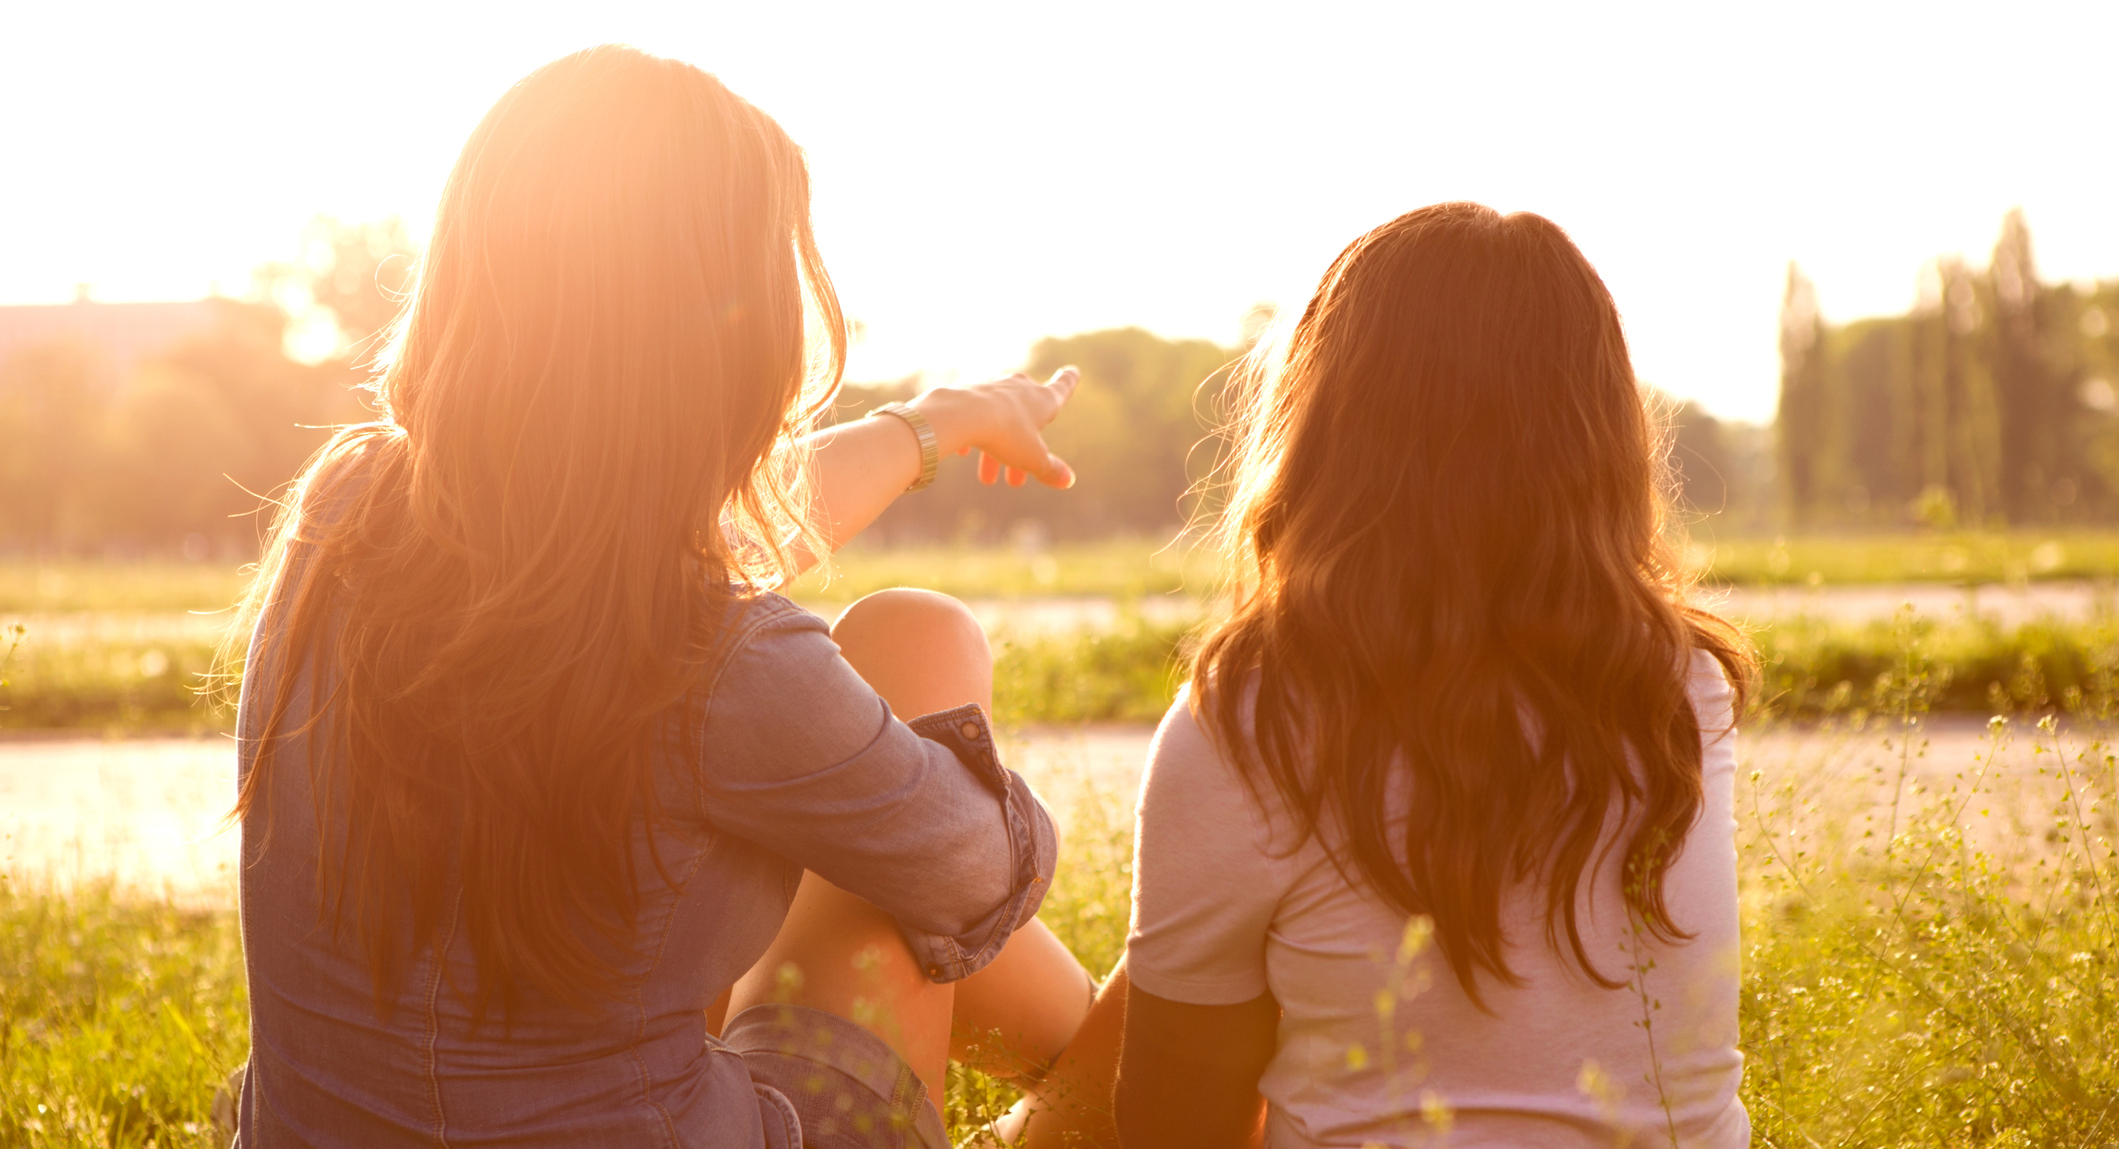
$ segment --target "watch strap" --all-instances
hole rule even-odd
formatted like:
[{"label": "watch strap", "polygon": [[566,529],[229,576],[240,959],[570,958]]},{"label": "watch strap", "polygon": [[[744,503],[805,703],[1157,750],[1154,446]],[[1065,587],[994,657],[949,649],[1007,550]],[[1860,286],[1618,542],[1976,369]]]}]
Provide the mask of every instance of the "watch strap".
[{"label": "watch strap", "polygon": [[917,410],[901,402],[890,402],[870,411],[869,416],[887,415],[895,417],[906,423],[915,434],[921,453],[920,473],[916,481],[905,489],[907,493],[919,491],[931,485],[934,481],[938,470],[939,458],[938,438],[930,422]]}]

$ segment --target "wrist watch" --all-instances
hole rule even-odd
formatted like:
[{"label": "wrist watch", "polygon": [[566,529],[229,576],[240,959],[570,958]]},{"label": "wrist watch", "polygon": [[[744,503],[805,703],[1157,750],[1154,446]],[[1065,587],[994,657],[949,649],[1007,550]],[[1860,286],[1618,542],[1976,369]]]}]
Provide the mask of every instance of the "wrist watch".
[{"label": "wrist watch", "polygon": [[874,409],[868,413],[869,417],[887,415],[895,417],[906,423],[915,434],[921,452],[921,464],[919,476],[916,481],[905,489],[907,493],[919,491],[931,485],[936,477],[939,460],[938,438],[930,422],[917,410],[901,402],[891,402]]}]

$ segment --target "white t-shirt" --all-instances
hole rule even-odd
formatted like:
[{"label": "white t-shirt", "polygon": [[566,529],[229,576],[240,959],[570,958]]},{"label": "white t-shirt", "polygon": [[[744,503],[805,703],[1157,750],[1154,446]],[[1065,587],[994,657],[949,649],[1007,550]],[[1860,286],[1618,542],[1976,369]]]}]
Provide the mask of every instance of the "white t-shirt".
[{"label": "white t-shirt", "polygon": [[1492,1015],[1474,1007],[1433,945],[1408,944],[1408,919],[1344,878],[1316,839],[1289,854],[1291,823],[1268,786],[1272,815],[1263,814],[1234,768],[1219,756],[1180,695],[1156,735],[1140,798],[1128,969],[1133,985],[1170,1001],[1207,1005],[1244,1003],[1270,990],[1282,1008],[1277,1051],[1258,1086],[1269,1104],[1266,1144],[1271,1148],[1441,1145],[1432,1118],[1442,1119],[1452,1147],[1638,1146],[1741,1147],[1749,1144],[1749,1119],[1737,1097],[1743,1059],[1737,1050],[1739,939],[1733,808],[1735,756],[1730,687],[1711,656],[1695,653],[1688,690],[1703,727],[1704,806],[1665,878],[1666,905],[1689,941],[1670,945],[1629,928],[1616,859],[1583,880],[1577,921],[1587,952],[1606,978],[1631,978],[1629,967],[1648,965],[1646,976],[1617,991],[1599,987],[1546,944],[1543,890],[1516,890],[1502,907],[1510,966],[1524,984],[1512,988],[1482,974],[1478,986]]}]

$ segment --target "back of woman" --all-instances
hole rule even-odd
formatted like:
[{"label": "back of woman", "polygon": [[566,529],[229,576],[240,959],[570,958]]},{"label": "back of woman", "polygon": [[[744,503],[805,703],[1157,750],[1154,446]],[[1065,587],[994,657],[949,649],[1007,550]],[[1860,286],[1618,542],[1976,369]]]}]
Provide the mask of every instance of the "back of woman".
[{"label": "back of woman", "polygon": [[[719,826],[703,812],[691,756],[676,751],[658,760],[659,826],[633,828],[630,860],[640,879],[628,935],[598,945],[623,996],[587,1007],[526,986],[507,1004],[486,993],[467,921],[478,913],[455,866],[428,879],[451,898],[435,934],[410,944],[411,906],[402,906],[387,979],[380,980],[330,902],[329,862],[340,857],[349,832],[344,785],[319,796],[313,780],[344,778],[350,763],[327,747],[292,738],[275,755],[269,773],[257,770],[267,707],[255,702],[242,710],[240,779],[262,778],[245,825],[242,893],[253,1040],[243,1112],[243,1145],[568,1145],[696,1143],[692,1131],[713,1115],[759,1109],[753,1084],[739,1054],[707,1038],[705,1007],[772,940],[801,869]],[[280,719],[290,729],[330,718],[305,704],[316,677],[326,697],[334,673],[313,663],[297,674],[294,705]],[[252,650],[257,679],[277,677],[275,632],[286,628],[285,608],[275,603],[262,618]],[[759,719],[753,698],[723,696],[719,708]],[[666,733],[673,750],[692,741],[679,710]],[[734,746],[705,766],[748,773]],[[748,1144],[755,1131],[724,1119],[729,1144]],[[754,625],[776,613],[763,603],[745,614]]]},{"label": "back of woman", "polygon": [[1243,1125],[1242,1096],[1183,1115],[1161,1097],[1179,1078],[1254,1082],[1268,1146],[1452,1145],[1746,1144],[1737,1037],[1738,940],[1732,809],[1733,734],[1751,664],[1737,632],[1692,606],[1666,547],[1663,446],[1632,371],[1616,310],[1602,282],[1560,229],[1540,217],[1449,203],[1411,213],[1360,238],[1338,258],[1297,322],[1244,366],[1224,536],[1239,573],[1232,611],[1207,634],[1190,687],[1161,728],[1143,789],[1117,1121],[1128,1143],[1205,1144],[1184,1130]]},{"label": "back of woman", "polygon": [[[1617,1145],[1624,1130],[1633,1145],[1736,1146],[1748,1143],[1748,1123],[1736,1096],[1743,1058],[1736,1051],[1738,937],[1732,816],[1733,738],[1708,735],[1700,819],[1662,880],[1672,917],[1693,936],[1679,945],[1654,937],[1628,915],[1620,872],[1608,865],[1577,898],[1580,940],[1603,972],[1627,983],[1617,991],[1596,984],[1544,942],[1545,908],[1539,890],[1513,890],[1499,911],[1517,984],[1483,983],[1476,1002],[1450,973],[1427,920],[1409,917],[1342,873],[1325,841],[1345,852],[1345,836],[1332,828],[1302,843],[1298,820],[1276,801],[1271,822],[1189,711],[1175,710],[1160,729],[1142,800],[1143,840],[1137,866],[1137,921],[1126,967],[1134,988],[1172,1001],[1231,1006],[1269,993],[1280,1009],[1277,1043],[1256,1087],[1270,1104],[1266,1145],[1425,1145],[1445,1126],[1453,1146]],[[1692,696],[1709,723],[1726,723],[1731,690],[1710,659],[1695,669]],[[1392,799],[1401,827],[1410,798],[1401,785]]]},{"label": "back of woman", "polygon": [[[1085,973],[1033,920],[1058,848],[1049,812],[993,752],[990,649],[969,610],[940,596],[883,591],[826,623],[759,585],[782,581],[932,477],[941,453],[978,450],[990,471],[1064,486],[1072,476],[1037,434],[1072,390],[1074,373],[934,390],[865,419],[807,432],[836,389],[847,332],[812,237],[804,157],[774,121],[692,66],[606,45],[544,65],[503,95],[469,139],[449,180],[412,297],[377,381],[382,419],[340,432],[297,483],[253,590],[240,728],[241,901],[254,1040],[238,1103],[237,1146],[796,1146],[945,1144],[938,1102],[953,1022],[984,1034],[1021,1015],[989,1056],[1025,1073],[1055,1053],[1086,1006]],[[954,986],[985,972],[962,1009]]]}]

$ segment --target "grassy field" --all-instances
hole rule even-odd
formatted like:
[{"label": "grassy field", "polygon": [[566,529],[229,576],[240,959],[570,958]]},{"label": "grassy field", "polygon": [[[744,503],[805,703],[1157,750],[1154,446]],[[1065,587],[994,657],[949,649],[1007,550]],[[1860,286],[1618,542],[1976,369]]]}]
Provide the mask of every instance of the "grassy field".
[{"label": "grassy field", "polygon": [[[2011,628],[1988,622],[1943,624],[1904,616],[1863,625],[1790,619],[1754,632],[1765,666],[1755,705],[1759,717],[1817,717],[1857,713],[1878,682],[1895,673],[1905,644],[1917,641],[1933,669],[1926,687],[1935,710],[1986,714],[1997,708],[2063,709],[2119,664],[2119,619],[2072,622],[2038,621]],[[211,665],[212,647],[201,641],[112,640],[87,643],[41,643],[33,631],[19,650],[0,690],[0,728],[84,730],[109,734],[194,733],[231,728],[234,714],[198,692]],[[1157,720],[1184,678],[1185,627],[1130,618],[1111,629],[1038,634],[1002,633],[996,640],[996,719],[1003,724]]]},{"label": "grassy field", "polygon": [[204,563],[109,563],[78,561],[35,562],[0,560],[0,616],[97,612],[150,613],[223,610],[229,607],[248,583],[242,567]]},{"label": "grassy field", "polygon": [[1197,549],[1143,539],[1122,539],[1099,543],[1063,545],[1039,552],[990,547],[932,547],[893,549],[850,548],[836,554],[830,568],[808,572],[789,592],[803,600],[849,601],[876,590],[905,585],[919,586],[966,598],[1052,596],[1093,596],[1126,599],[1152,594],[1207,595],[1214,590],[1217,572],[1212,559]]},{"label": "grassy field", "polygon": [[[1906,779],[1926,748],[1920,732],[1922,666],[1914,659],[1907,678],[1884,686],[1868,703],[1901,748],[1903,768],[1860,795],[1796,769],[1768,780],[1755,770],[1740,785],[1740,875],[1744,908],[1742,1028],[1747,1067],[1744,1094],[1761,1146],[2108,1146],[2119,1142],[2119,869],[2114,863],[2115,756],[2101,736],[2064,735],[2052,718],[1995,723],[1988,752],[1952,766],[1949,784],[1926,788]],[[2041,767],[2029,774],[2000,775],[1989,768],[2010,738],[2034,741]],[[2107,692],[2086,707],[2102,723],[2113,717]]]},{"label": "grassy field", "polygon": [[211,1141],[210,1107],[215,1088],[247,1052],[247,1004],[238,929],[232,912],[183,911],[159,903],[114,899],[108,891],[84,890],[63,897],[20,891],[0,881],[0,1145],[12,1147],[207,1147]]},{"label": "grassy field", "polygon": [[[1197,552],[1142,539],[1121,539],[1105,542],[1067,545],[1035,552],[999,547],[850,548],[839,553],[830,567],[811,570],[788,591],[804,601],[845,602],[888,586],[917,585],[968,598],[1048,596],[1136,597],[1147,594],[1208,593],[1213,583],[1212,565]],[[124,563],[0,560],[0,616],[94,612],[140,613],[224,610],[240,595],[247,579],[243,569],[227,565],[156,562]]]},{"label": "grassy field", "polygon": [[[243,577],[235,568],[203,564],[14,563],[0,561],[0,624],[25,622],[30,628],[9,689],[0,692],[1,725],[119,732],[224,730],[231,716],[198,703],[197,692],[223,611],[240,591]],[[791,590],[823,611],[882,587],[916,583],[974,599],[1097,597],[1129,603],[1150,595],[1201,593],[1213,585],[1210,567],[1199,554],[1137,540],[1120,540],[1030,553],[1001,548],[851,549]],[[2119,570],[2119,532],[1737,541],[1694,546],[1694,558],[1711,565],[1710,578],[1731,583],[1833,584],[1941,579],[1971,582],[2051,577],[2109,577]],[[1178,628],[1129,620],[1106,634],[1000,636],[1000,711],[1020,721],[1147,719],[1165,706],[1174,680]],[[2101,624],[2036,624],[2009,632],[1969,625],[1939,639],[1950,679],[1937,704],[1956,710],[1985,708],[1994,683],[2006,685],[2025,656],[2033,658],[2056,688],[2079,684],[2096,650],[2112,642]],[[1835,690],[1867,685],[1887,660],[1884,628],[1794,622],[1759,634],[1771,662],[1769,697],[1799,712],[1829,707]]]},{"label": "grassy field", "polygon": [[[1741,1003],[1746,1101],[1761,1147],[1956,1146],[2110,1146],[2119,1133],[2119,876],[2113,747],[2094,735],[2116,719],[2108,675],[2076,697],[2077,712],[2067,725],[2025,716],[1995,722],[1988,750],[1944,770],[1923,769],[1922,721],[1940,675],[1920,634],[1905,630],[1894,673],[1836,721],[1893,739],[1900,767],[1854,785],[1807,762],[1747,763],[1739,784],[1739,861],[1744,927]],[[0,1146],[65,1147],[208,1146],[212,1089],[243,1054],[245,1003],[234,917],[114,898],[106,891],[42,893],[0,887]],[[1087,784],[1047,788],[1068,824],[1066,851],[1042,916],[1092,968],[1107,968],[1124,943],[1130,853],[1129,798]],[[958,1140],[972,1137],[1013,1099],[1008,1089],[975,1073],[952,1069],[948,1117]],[[2003,775],[1989,770],[2010,738],[2035,742],[2040,768]],[[1649,1089],[1649,1083],[1601,1081],[1598,1088]],[[1663,1144],[1647,1133],[1633,1147]]]},{"label": "grassy field", "polygon": [[[19,650],[0,687],[0,729],[67,729],[111,735],[192,734],[233,729],[233,711],[200,692],[212,664],[213,648],[206,643],[115,643],[54,647],[39,644],[33,631]],[[1184,631],[1134,622],[1113,631],[999,639],[996,652],[996,713],[1003,723],[1090,721],[1153,721],[1161,716],[1182,677],[1178,650]]]},{"label": "grassy field", "polygon": [[1936,533],[1918,535],[1716,539],[1696,536],[1685,557],[1710,582],[1734,585],[1777,585],[1815,582],[1830,585],[1909,582],[2014,583],[2041,579],[2110,578],[2119,573],[2119,532],[2074,530],[2051,532]]},{"label": "grassy field", "polygon": [[[1795,716],[1892,738],[1907,768],[1858,787],[1783,763],[1740,783],[1745,1095],[1762,1146],[2091,1146],[2119,1144],[2119,839],[2114,748],[2094,736],[2118,720],[2119,621],[1942,626],[1905,616],[1867,625],[1788,622],[1757,634],[1768,668],[1755,723]],[[59,893],[0,884],[0,1146],[208,1146],[213,1087],[243,1055],[245,1002],[234,916],[83,890]],[[199,709],[190,690],[208,657],[208,644],[129,624],[93,629],[94,640],[41,644],[34,631],[6,670],[0,727],[57,726],[124,732],[225,727],[228,715]],[[1003,723],[1153,719],[1166,704],[1179,674],[1182,628],[1129,619],[1110,632],[1004,636],[997,653],[997,710]],[[1105,969],[1123,945],[1130,857],[1129,798],[1086,785],[1052,794],[1066,809],[1068,849],[1042,916],[1091,966]],[[0,620],[92,611],[142,619],[219,605],[235,592],[235,573],[214,567],[58,568],[58,575],[0,564]],[[966,551],[955,564],[853,567],[817,598],[846,596],[947,568],[959,593],[1061,594],[1108,586],[1130,560],[1118,544],[1055,572],[1022,555]],[[1926,752],[1920,725],[1928,711],[2012,712],[1993,737],[2035,741],[2042,769],[1994,774],[1991,755],[1916,773],[1948,784],[1907,781]],[[959,1069],[950,1080],[950,1123],[962,1139],[1012,1100],[1006,1087]],[[1906,571],[1916,548],[1904,541],[1881,558],[1840,555],[1836,571]],[[2018,539],[1957,572],[2001,569],[2044,544]],[[2071,539],[2053,572],[2090,574]],[[1770,546],[1717,560],[1779,566]],[[1793,546],[1783,573],[1792,581],[1804,570]]]},{"label": "grassy field", "polygon": [[[1918,582],[1989,583],[2119,576],[2119,531],[2066,530],[1906,535],[1715,539],[1703,533],[1687,548],[1687,559],[1711,582],[1746,585]],[[1209,594],[1216,584],[1216,564],[1199,550],[1145,539],[1121,539],[1031,551],[1002,547],[943,546],[884,549],[856,545],[836,555],[831,568],[812,571],[790,589],[795,598],[839,603],[887,586],[920,585],[962,597],[1089,596],[1128,598],[1151,594]],[[0,559],[0,616],[86,612],[218,611],[227,607],[243,587],[243,571],[226,565],[155,562],[29,561]]]}]

